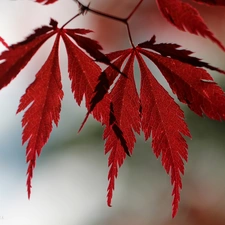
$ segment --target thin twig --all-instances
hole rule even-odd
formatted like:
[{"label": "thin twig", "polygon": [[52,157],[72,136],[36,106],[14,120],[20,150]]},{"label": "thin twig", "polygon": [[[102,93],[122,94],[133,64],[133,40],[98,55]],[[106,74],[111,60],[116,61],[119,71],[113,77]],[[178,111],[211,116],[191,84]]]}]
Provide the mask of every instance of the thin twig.
[{"label": "thin twig", "polygon": [[126,23],[128,34],[130,42],[133,48],[135,48],[135,46],[132,39],[130,28],[128,23]]},{"label": "thin twig", "polygon": [[126,25],[130,42],[133,48],[135,48],[132,38],[132,37],[128,21],[133,15],[139,7],[143,1],[144,0],[140,0],[138,4],[136,6],[126,18],[122,18],[112,15],[96,10],[89,7],[90,3],[88,6],[83,5],[79,0],[73,0],[78,4],[80,8],[81,14],[84,14],[84,12],[90,12],[98,15],[101,16],[123,23]]},{"label": "thin twig", "polygon": [[126,19],[122,18],[116,16],[101,12],[101,11],[96,10],[89,7],[90,3],[88,6],[83,5],[79,0],[75,0],[79,5],[82,11],[85,10],[83,11],[88,11],[101,16],[111,19],[124,23],[126,23]]},{"label": "thin twig", "polygon": [[77,17],[81,15],[83,13],[81,12],[80,12],[74,16],[64,24],[61,28],[62,29],[69,23]]},{"label": "thin twig", "polygon": [[128,21],[133,15],[139,7],[143,1],[144,0],[140,0],[138,4],[136,6],[128,16],[126,19]]}]

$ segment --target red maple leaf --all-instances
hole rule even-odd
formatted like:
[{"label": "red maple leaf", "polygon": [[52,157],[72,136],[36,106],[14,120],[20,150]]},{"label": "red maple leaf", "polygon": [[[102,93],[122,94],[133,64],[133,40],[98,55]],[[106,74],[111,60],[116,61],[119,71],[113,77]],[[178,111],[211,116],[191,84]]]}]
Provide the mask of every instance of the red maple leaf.
[{"label": "red maple leaf", "polygon": [[[185,140],[182,135],[191,137],[190,133],[184,120],[184,115],[180,108],[154,77],[143,60],[142,55],[146,56],[155,63],[167,80],[172,90],[178,97],[181,102],[185,103],[196,113],[201,116],[204,114],[212,119],[220,120],[225,119],[225,98],[224,93],[220,87],[218,87],[209,74],[203,69],[197,67],[203,67],[223,73],[225,72],[206,63],[195,57],[191,56],[192,52],[187,50],[179,49],[180,45],[163,43],[159,44],[155,44],[155,36],[151,40],[140,44],[138,48],[114,52],[108,55],[110,59],[115,60],[114,63],[120,68],[127,58],[123,72],[127,74],[127,78],[121,75],[110,92],[110,87],[119,75],[110,66],[101,75],[96,90],[91,102],[91,110],[106,96],[110,99],[110,115],[111,121],[104,131],[104,139],[106,139],[105,149],[105,153],[110,152],[109,159],[109,166],[110,168],[108,177],[109,181],[108,192],[108,204],[111,205],[112,194],[115,187],[115,179],[118,174],[118,169],[122,164],[126,156],[125,151],[129,156],[132,152],[135,141],[135,137],[133,132],[140,133],[140,127],[145,135],[146,141],[151,135],[152,139],[152,147],[157,158],[162,155],[162,163],[167,173],[171,175],[171,182],[174,187],[172,195],[174,196],[173,205],[173,217],[176,214],[180,197],[180,190],[182,187],[181,176],[184,172],[184,165],[183,160],[187,161],[187,145]],[[135,57],[137,58],[141,73],[141,83],[140,98],[137,94],[132,71]],[[150,51],[144,49],[144,48],[152,49]],[[103,85],[102,81],[108,85]]]},{"label": "red maple leaf", "polygon": [[[120,128],[128,148],[132,150],[135,139],[132,130],[133,130],[139,133],[140,125],[144,133],[147,141],[151,134],[153,139],[152,146],[157,157],[159,157],[162,153],[162,163],[166,169],[167,173],[171,173],[171,181],[174,186],[173,195],[174,195],[173,208],[173,216],[175,215],[178,207],[178,203],[180,198],[179,191],[181,187],[181,181],[180,172],[184,173],[184,167],[182,159],[187,160],[187,145],[181,134],[188,136],[191,136],[184,121],[184,116],[178,105],[174,101],[155,79],[149,70],[141,57],[138,49],[132,51],[130,57],[125,66],[125,68],[129,67],[130,74],[127,79],[121,76],[110,93],[111,99],[118,99],[123,102],[111,101],[115,109],[112,111],[114,118],[114,124],[118,125]],[[114,188],[114,180],[118,173],[118,167],[120,167],[125,157],[124,151],[120,140],[116,136],[112,126],[106,127],[104,138],[108,138],[106,142],[106,154],[110,151],[109,162],[110,169],[109,171],[108,204],[111,204],[112,192]],[[140,99],[137,95],[133,95],[138,99],[134,98],[132,93],[136,93],[133,88],[126,84],[127,82],[132,84],[132,80],[130,76],[132,75],[134,56],[137,57],[141,71],[141,88]],[[124,110],[123,114],[126,118],[121,119],[121,111]],[[129,100],[123,100],[124,93]],[[134,124],[132,129],[128,128]],[[140,106],[136,103],[140,101]],[[124,79],[128,80],[125,82]]]},{"label": "red maple leaf", "polygon": [[[196,35],[200,34],[201,36],[209,38],[212,41],[218,45],[221,49],[225,51],[225,47],[223,45],[214,35],[209,29],[206,24],[205,24],[198,11],[189,4],[185,3],[180,0],[156,0],[159,8],[165,18],[179,29],[183,31],[187,30],[189,32]],[[203,1],[206,2],[211,2],[209,1]]]},{"label": "red maple leaf", "polygon": [[27,161],[29,163],[27,172],[28,176],[27,182],[28,196],[30,197],[31,184],[31,180],[33,175],[33,170],[35,166],[36,159],[36,155],[39,156],[43,147],[46,143],[49,137],[52,130],[52,121],[58,126],[59,117],[61,106],[61,99],[63,98],[63,94],[61,80],[61,76],[59,66],[58,47],[59,49],[59,34],[58,34],[49,57],[36,75],[35,81],[27,88],[26,93],[22,97],[17,112],[18,113],[30,106],[25,113],[22,120],[22,126],[24,127],[22,140],[23,144],[28,141],[26,153]]},{"label": "red maple leaf", "polygon": [[142,129],[145,135],[146,141],[152,135],[152,147],[157,158],[162,154],[162,163],[167,173],[171,173],[171,182],[174,186],[172,195],[174,195],[173,206],[173,216],[175,216],[180,198],[179,192],[182,187],[180,173],[184,174],[184,169],[183,158],[186,162],[188,157],[187,148],[187,144],[182,135],[191,136],[187,127],[184,121],[184,114],[172,98],[158,82],[154,77],[150,71],[139,53],[137,53],[137,57],[141,72],[141,90],[140,95],[142,110]]},{"label": "red maple leaf", "polygon": [[[9,47],[9,49],[0,55],[0,59],[5,60],[0,65],[0,89],[9,84],[27,64],[43,43],[55,34],[57,34],[52,50],[48,58],[37,74],[34,82],[27,88],[26,93],[22,96],[17,113],[27,109],[21,122],[24,128],[22,140],[22,143],[28,142],[26,154],[28,165],[27,176],[28,174],[27,183],[28,195],[30,198],[31,186],[31,181],[36,160],[36,155],[40,155],[43,147],[48,140],[52,129],[52,123],[58,124],[61,105],[61,100],[63,95],[58,55],[59,41],[61,36],[66,46],[68,57],[68,65],[69,75],[72,82],[71,86],[75,99],[79,106],[85,94],[87,110],[90,108],[90,101],[96,87],[101,70],[94,60],[84,53],[79,47],[84,49],[97,60],[99,60],[111,66],[110,60],[104,54],[100,52],[101,46],[95,41],[89,38],[81,36],[92,31],[83,29],[61,29],[57,28],[57,22],[51,19],[50,26],[44,26],[35,30],[34,33],[29,36],[23,41]],[[92,113],[95,118],[104,124],[108,123],[109,117],[109,107],[104,110],[105,105],[109,105],[109,101],[106,99],[97,106]],[[69,39],[69,35],[78,43],[78,48],[75,43]]]},{"label": "red maple leaf", "polygon": [[[112,191],[114,188],[114,180],[117,176],[118,170],[118,166],[121,166],[124,158],[125,158],[125,152],[130,152],[127,154],[132,154],[133,149],[136,141],[134,133],[135,132],[139,134],[140,132],[140,103],[138,94],[136,88],[133,71],[134,59],[135,55],[132,51],[124,68],[123,73],[127,74],[127,78],[121,75],[110,93],[110,97],[112,106],[111,113],[113,113],[113,117],[112,121],[108,127],[107,125],[104,135],[104,139],[107,139],[105,147],[105,153],[111,152],[109,158],[109,163],[110,169],[109,173],[108,200],[108,205],[111,205]],[[126,51],[124,51],[122,55],[123,57],[124,52],[126,57]],[[119,127],[120,131],[116,128]],[[122,135],[123,139],[120,138]],[[121,58],[124,60],[124,57]]]}]

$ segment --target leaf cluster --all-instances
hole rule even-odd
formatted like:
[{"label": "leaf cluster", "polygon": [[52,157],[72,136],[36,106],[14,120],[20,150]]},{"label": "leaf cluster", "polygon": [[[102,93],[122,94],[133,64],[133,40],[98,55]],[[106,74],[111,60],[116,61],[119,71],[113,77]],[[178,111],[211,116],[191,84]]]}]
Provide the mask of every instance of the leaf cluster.
[{"label": "leaf cluster", "polygon": [[[180,191],[182,187],[181,174],[184,174],[184,163],[188,158],[188,147],[184,136],[192,137],[184,120],[184,114],[180,107],[156,79],[145,60],[149,60],[156,65],[174,93],[182,103],[186,104],[190,109],[200,116],[204,115],[212,119],[221,121],[225,119],[225,96],[223,91],[215,82],[206,69],[213,70],[225,75],[225,71],[210,65],[198,58],[192,56],[193,52],[173,43],[157,43],[155,36],[145,42],[134,45],[129,25],[129,21],[144,1],[140,0],[135,7],[127,17],[121,18],[92,9],[89,5],[83,5],[80,1],[75,1],[79,7],[79,12],[60,28],[55,20],[51,19],[49,24],[36,29],[24,40],[10,46],[0,36],[0,42],[8,49],[0,54],[0,89],[6,87],[20,72],[29,62],[42,45],[50,38],[55,38],[50,54],[35,76],[35,80],[30,84],[25,93],[21,98],[17,113],[25,111],[22,121],[23,130],[22,139],[23,144],[27,142],[26,153],[26,159],[28,164],[27,175],[27,189],[29,198],[31,191],[31,182],[37,158],[48,140],[52,131],[53,123],[57,126],[60,118],[61,104],[64,95],[62,87],[59,60],[59,43],[63,40],[68,58],[68,72],[71,83],[71,88],[74,98],[79,106],[84,99],[87,113],[79,130],[81,130],[90,114],[105,127],[103,138],[105,142],[105,154],[109,154],[108,165],[109,166],[107,203],[110,207],[115,186],[115,179],[118,175],[118,170],[122,165],[126,157],[132,155],[136,140],[135,135],[143,132],[146,140],[152,137],[152,149],[157,158],[161,156],[162,165],[171,178],[173,201],[172,217],[176,215],[180,198]],[[129,49],[121,50],[106,54],[102,53],[102,48],[100,44],[86,35],[93,31],[82,28],[66,29],[66,25],[74,19],[88,12],[93,13],[118,21],[125,24],[131,46]],[[191,5],[180,0],[155,0],[162,14],[169,22],[180,30],[208,38],[218,46],[224,52],[225,47],[214,35],[207,26],[196,9]],[[137,61],[140,71],[141,84],[139,93],[136,87],[134,75],[134,61]],[[194,0],[198,3],[220,6],[225,6],[224,1],[216,0]],[[57,3],[57,0],[36,0],[37,3],[50,4]],[[103,71],[100,66],[103,62],[107,66]]]}]

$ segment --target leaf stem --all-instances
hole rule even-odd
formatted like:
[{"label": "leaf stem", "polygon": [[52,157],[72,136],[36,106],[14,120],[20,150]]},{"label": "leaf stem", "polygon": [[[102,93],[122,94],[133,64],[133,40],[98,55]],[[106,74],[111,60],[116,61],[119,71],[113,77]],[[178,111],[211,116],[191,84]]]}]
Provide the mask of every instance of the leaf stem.
[{"label": "leaf stem", "polygon": [[127,22],[133,15],[139,7],[143,1],[144,0],[140,0],[138,4],[136,6],[128,16],[126,19]]},{"label": "leaf stem", "polygon": [[116,16],[105,13],[102,12],[91,8],[89,6],[85,6],[83,5],[78,1],[79,4],[81,4],[83,10],[88,11],[95,14],[108,18],[114,20],[124,23],[126,23],[126,19],[121,18]]},{"label": "leaf stem", "polygon": [[133,49],[135,49],[135,46],[133,42],[131,33],[130,28],[128,22],[126,22],[126,25],[128,33],[129,39]]},{"label": "leaf stem", "polygon": [[133,15],[139,7],[143,1],[144,0],[139,0],[139,2],[131,12],[126,18],[122,18],[112,15],[96,10],[89,7],[89,5],[87,6],[83,5],[79,0],[73,0],[78,3],[81,12],[79,13],[83,14],[88,11],[90,12],[98,15],[101,16],[123,23],[126,25],[129,39],[131,44],[134,49],[135,47],[135,46],[133,42],[131,33],[130,28],[128,21]]},{"label": "leaf stem", "polygon": [[81,15],[83,13],[81,12],[80,12],[74,16],[64,24],[61,28],[62,29],[69,23],[77,17]]}]

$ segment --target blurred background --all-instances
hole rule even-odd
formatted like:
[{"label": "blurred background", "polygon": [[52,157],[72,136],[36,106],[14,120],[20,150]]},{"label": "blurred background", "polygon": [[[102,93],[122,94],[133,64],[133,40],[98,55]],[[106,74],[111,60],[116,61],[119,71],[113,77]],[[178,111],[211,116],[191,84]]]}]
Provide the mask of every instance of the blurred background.
[{"label": "blurred background", "polygon": [[[0,91],[0,224],[11,225],[145,225],[225,225],[225,126],[224,122],[212,121],[206,118],[200,118],[183,105],[180,105],[185,112],[186,121],[192,134],[192,140],[187,140],[189,147],[189,159],[183,179],[183,186],[179,211],[175,219],[171,219],[172,188],[170,184],[170,179],[152,152],[150,141],[144,142],[143,135],[137,137],[137,141],[134,151],[133,157],[127,159],[119,172],[113,199],[113,207],[109,208],[106,204],[107,172],[107,158],[104,154],[104,143],[102,139],[103,127],[90,118],[81,133],[77,133],[86,112],[84,107],[78,107],[73,99],[67,72],[67,59],[63,44],[60,50],[60,62],[63,79],[64,95],[60,122],[58,128],[54,128],[48,143],[44,148],[40,158],[38,158],[34,174],[31,199],[27,200],[26,183],[26,169],[25,154],[26,144],[21,147],[21,136],[22,130],[20,122],[23,114],[15,115],[21,97],[48,56],[54,40],[50,40],[41,48],[28,65],[9,86]],[[177,43],[197,53],[194,55],[215,66],[225,70],[225,54],[217,46],[206,39],[179,31],[167,22],[161,15],[154,0],[145,0],[130,22],[133,39],[136,44],[148,40],[155,34],[157,42],[168,42]],[[71,0],[60,0],[53,5],[45,6],[29,0],[0,0],[0,35],[10,44],[23,40],[33,29],[49,23],[50,18],[56,19],[60,26],[77,13],[77,5]],[[83,17],[78,18],[67,26],[73,28],[85,28],[95,30],[91,37],[99,41],[106,52],[130,47],[125,25],[94,15],[88,14]],[[215,34],[218,39],[225,44],[225,17],[224,8],[210,7],[190,3],[198,9],[209,27]],[[138,0],[117,0],[91,0],[91,7],[111,14],[123,17],[129,14],[136,5]],[[153,66],[152,70],[156,77],[170,93],[168,86],[158,71]],[[225,88],[223,75],[210,72],[219,84]],[[138,83],[139,73],[137,68],[136,78]],[[5,51],[4,47],[0,45],[0,52]],[[83,0],[84,5],[90,2]]]}]

